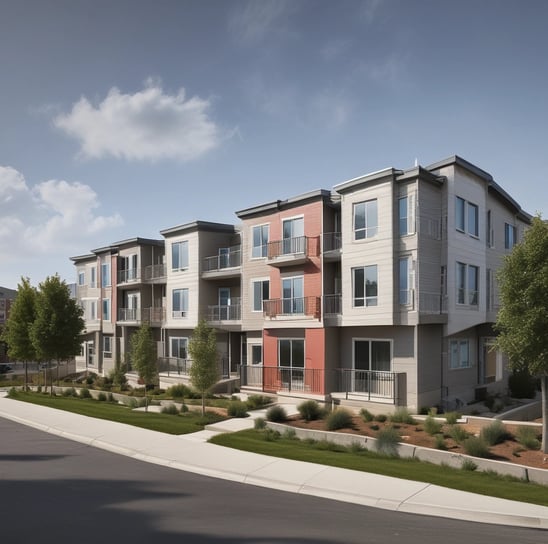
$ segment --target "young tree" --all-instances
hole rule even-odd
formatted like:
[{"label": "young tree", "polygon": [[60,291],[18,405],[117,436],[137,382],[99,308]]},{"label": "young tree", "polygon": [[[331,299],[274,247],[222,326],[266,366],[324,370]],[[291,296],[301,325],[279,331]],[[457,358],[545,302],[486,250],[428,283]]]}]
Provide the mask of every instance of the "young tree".
[{"label": "young tree", "polygon": [[192,338],[190,339],[188,347],[192,362],[189,372],[192,385],[201,395],[202,399],[202,415],[205,415],[205,397],[209,390],[216,384],[219,379],[219,370],[217,356],[216,334],[214,330],[208,326],[205,320],[201,320],[193,332]]},{"label": "young tree", "polygon": [[130,342],[130,356],[131,362],[145,386],[145,410],[148,411],[147,393],[147,386],[154,384],[157,380],[158,375],[157,362],[157,352],[150,325],[145,321],[131,337]]},{"label": "young tree", "polygon": [[11,307],[10,314],[2,334],[2,340],[8,345],[8,354],[12,359],[23,361],[25,369],[25,389],[28,389],[28,362],[36,359],[36,353],[30,335],[31,327],[35,320],[36,314],[36,289],[31,286],[29,278],[21,278],[21,283],[18,284],[17,295]]},{"label": "young tree", "polygon": [[531,226],[526,232],[522,242],[516,245],[506,258],[498,276],[501,307],[498,314],[495,329],[499,335],[497,341],[498,347],[508,355],[511,368],[516,371],[525,370],[531,375],[539,377],[541,382],[543,423],[542,432],[542,451],[548,454],[548,291],[548,224],[538,216],[533,218]]},{"label": "young tree", "polygon": [[55,359],[58,365],[61,360],[67,360],[79,354],[81,349],[81,336],[84,330],[85,326],[82,316],[83,310],[71,296],[69,286],[56,275],[47,278],[39,286],[36,297],[36,317],[30,329],[30,336],[38,359],[50,362]]}]

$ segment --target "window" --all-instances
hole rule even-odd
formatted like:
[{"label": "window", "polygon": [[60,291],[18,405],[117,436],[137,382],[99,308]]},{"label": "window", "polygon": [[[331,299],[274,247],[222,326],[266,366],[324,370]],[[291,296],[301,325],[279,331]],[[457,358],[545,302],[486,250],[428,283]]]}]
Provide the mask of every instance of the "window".
[{"label": "window", "polygon": [[170,356],[174,358],[181,359],[187,359],[188,338],[182,337],[172,337],[170,340]]},{"label": "window", "polygon": [[458,262],[457,261],[456,272],[456,281],[457,291],[456,298],[457,304],[465,304],[474,306],[478,306],[478,291],[479,267]]},{"label": "window", "polygon": [[257,258],[266,257],[268,253],[269,229],[269,225],[260,225],[258,226],[254,226],[252,230],[252,258]]},{"label": "window", "polygon": [[492,226],[492,214],[491,209],[487,211],[486,239],[487,247],[492,248],[494,247],[494,230]]},{"label": "window", "polygon": [[188,268],[189,264],[188,241],[181,241],[172,243],[172,271],[184,270]]},{"label": "window", "polygon": [[353,219],[354,239],[357,240],[371,238],[377,235],[378,225],[377,200],[376,199],[368,201],[354,204],[353,211]]},{"label": "window", "polygon": [[304,280],[302,276],[298,276],[296,277],[282,278],[282,314],[304,314]]},{"label": "window", "polygon": [[78,271],[78,285],[80,286],[84,286],[85,284],[85,273],[84,271],[80,271],[79,273]]},{"label": "window", "polygon": [[103,339],[103,357],[108,358],[112,358],[112,340],[113,340],[112,336],[104,336]]},{"label": "window", "polygon": [[137,254],[133,254],[125,257],[120,257],[120,271],[121,269],[120,281],[123,282],[131,281],[137,279]]},{"label": "window", "polygon": [[376,306],[378,302],[377,298],[378,294],[377,273],[377,265],[373,265],[353,269],[353,307]]},{"label": "window", "polygon": [[412,234],[415,232],[415,218],[414,195],[409,195],[399,199],[398,207],[399,211],[399,232],[400,236]]},{"label": "window", "polygon": [[279,355],[278,353],[279,366],[297,368],[304,368],[305,364],[304,349],[304,339],[281,339],[278,341]]},{"label": "window", "polygon": [[516,227],[507,223],[505,223],[505,249],[510,250],[513,248],[516,243]]},{"label": "window", "polygon": [[354,342],[354,370],[371,371],[391,371],[391,341],[387,340],[370,340],[356,339]]},{"label": "window", "polygon": [[468,339],[464,340],[450,340],[450,369],[471,368],[469,341]]},{"label": "window", "polygon": [[411,305],[413,302],[413,273],[412,269],[413,265],[411,257],[404,257],[399,259],[399,303],[403,305]]},{"label": "window", "polygon": [[186,317],[188,310],[188,288],[182,289],[174,289],[172,293],[172,316],[175,318],[182,318]]},{"label": "window", "polygon": [[93,300],[89,302],[89,318],[92,322],[93,321],[97,320],[97,301]]},{"label": "window", "polygon": [[253,312],[263,312],[263,302],[269,299],[269,280],[258,280],[252,282],[253,296]]},{"label": "window", "polygon": [[102,300],[102,317],[104,321],[110,321],[111,317],[110,307],[111,309],[110,299],[107,298]]},{"label": "window", "polygon": [[288,254],[302,253],[305,251],[304,226],[304,220],[303,216],[298,218],[283,220],[282,227],[283,234],[282,247],[282,254]]},{"label": "window", "polygon": [[262,345],[254,344],[255,345],[251,345],[251,360],[252,364],[261,364],[262,362]]},{"label": "window", "polygon": [[479,211],[478,206],[459,197],[456,197],[455,216],[455,223],[456,229],[462,232],[465,232],[472,236],[477,237],[479,236]]},{"label": "window", "polygon": [[101,266],[101,286],[103,287],[107,287],[111,286],[110,267],[110,263],[103,263]]}]

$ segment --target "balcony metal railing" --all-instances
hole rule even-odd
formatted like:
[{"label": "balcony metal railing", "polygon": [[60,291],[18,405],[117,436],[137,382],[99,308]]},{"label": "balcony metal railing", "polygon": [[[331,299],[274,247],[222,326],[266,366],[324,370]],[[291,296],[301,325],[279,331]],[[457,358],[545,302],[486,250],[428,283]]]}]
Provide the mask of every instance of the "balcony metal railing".
[{"label": "balcony metal railing", "polygon": [[263,314],[267,317],[273,318],[279,316],[295,316],[299,315],[319,318],[320,310],[320,297],[308,296],[310,297],[302,297],[275,299],[267,300],[263,301]]},{"label": "balcony metal railing", "polygon": [[149,308],[118,308],[118,321],[125,322],[137,322],[162,323],[165,319],[165,308],[159,307],[153,307]]},{"label": "balcony metal railing", "polygon": [[226,252],[215,256],[206,257],[203,262],[203,272],[210,272],[222,270],[229,268],[233,268],[241,266],[241,251],[240,246],[233,246],[235,247],[226,248]]},{"label": "balcony metal railing", "polygon": [[268,245],[268,258],[271,259],[284,255],[293,255],[297,254],[308,255],[307,251],[308,247],[308,237],[302,236],[299,237],[289,238],[281,240],[269,242]]},{"label": "balcony metal railing", "polygon": [[342,315],[342,294],[330,294],[328,295],[323,296],[324,309],[323,307],[324,316],[337,315]]},{"label": "balcony metal railing", "polygon": [[242,386],[257,387],[261,387],[263,391],[285,391],[289,392],[294,391],[304,392],[312,394],[322,394],[324,391],[324,376],[325,374],[323,369],[309,369],[298,367],[251,365],[240,365],[240,378]]},{"label": "balcony metal railing", "polygon": [[117,281],[119,284],[122,283],[135,282],[140,280],[140,270],[136,268],[132,268],[130,269],[122,270],[118,270],[118,276]]},{"label": "balcony metal railing", "polygon": [[[160,357],[158,360],[158,372],[169,376],[174,375],[188,377],[192,363],[191,359],[171,357]],[[229,377],[229,368],[228,359],[223,358],[219,360],[218,365],[219,377],[223,379]]]},{"label": "balcony metal railing", "polygon": [[363,396],[364,400],[372,401],[379,400],[388,400],[395,403],[398,398],[398,377],[405,374],[386,371],[374,371],[347,369],[335,369],[337,381],[335,391],[344,393],[347,399],[349,394]]},{"label": "balcony metal railing", "polygon": [[443,296],[439,293],[435,293],[427,292],[420,291],[418,295],[418,309],[420,313],[427,314],[447,314],[447,297]]},{"label": "balcony metal railing", "polygon": [[144,281],[151,281],[157,279],[165,278],[167,275],[167,266],[164,264],[158,264],[154,265],[149,265],[145,267],[144,272]]},{"label": "balcony metal railing", "polygon": [[334,232],[330,233],[323,233],[323,251],[325,252],[329,251],[333,251],[341,249],[342,245],[342,234],[339,232]]},{"label": "balcony metal railing", "polygon": [[207,321],[236,321],[241,320],[241,305],[239,297],[238,299],[232,299],[231,304],[227,305],[214,305],[208,306]]}]

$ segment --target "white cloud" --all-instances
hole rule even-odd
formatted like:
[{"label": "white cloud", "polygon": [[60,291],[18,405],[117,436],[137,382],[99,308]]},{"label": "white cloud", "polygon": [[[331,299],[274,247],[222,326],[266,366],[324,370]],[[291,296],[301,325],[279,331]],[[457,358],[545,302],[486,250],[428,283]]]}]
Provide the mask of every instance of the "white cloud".
[{"label": "white cloud", "polygon": [[362,11],[362,15],[365,20],[368,24],[372,24],[374,22],[377,12],[383,1],[384,0],[368,0],[363,4]]},{"label": "white cloud", "polygon": [[221,140],[221,129],[209,118],[210,101],[195,96],[187,99],[185,95],[185,90],[181,88],[176,95],[165,94],[158,83],[149,80],[144,90],[131,94],[123,94],[116,88],[112,88],[104,100],[95,107],[85,96],[74,104],[71,111],[54,117],[54,125],[73,137],[80,141],[82,156],[90,158],[101,158],[109,156],[131,160],[151,160],[172,159],[186,161],[198,158],[218,146]]},{"label": "white cloud", "polygon": [[[87,185],[76,182],[53,180],[42,182],[33,187],[29,187],[21,173],[10,167],[0,166],[0,253],[13,263],[19,259],[27,259],[30,254],[35,256],[44,255],[51,256],[56,255],[65,260],[72,254],[91,244],[97,233],[110,230],[123,224],[122,218],[117,214],[110,216],[96,215],[95,211],[100,205],[97,194]],[[13,198],[3,198],[6,193]],[[5,189],[11,185],[12,191]]]}]

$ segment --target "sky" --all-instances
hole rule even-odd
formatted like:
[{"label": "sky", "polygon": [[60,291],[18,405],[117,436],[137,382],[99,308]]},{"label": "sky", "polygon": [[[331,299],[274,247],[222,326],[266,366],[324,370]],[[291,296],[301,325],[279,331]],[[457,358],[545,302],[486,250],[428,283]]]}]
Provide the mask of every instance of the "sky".
[{"label": "sky", "polygon": [[0,0],[0,286],[16,289],[21,277],[29,277],[34,286],[55,273],[69,283],[75,282],[75,268],[70,258],[124,239],[139,237],[161,239],[160,230],[196,220],[238,224],[235,211],[333,185],[387,167],[404,169],[458,155],[486,171],[528,212],[548,215],[546,172],[548,117],[548,1],[539,0]]}]

